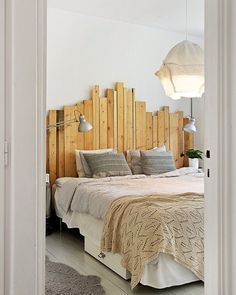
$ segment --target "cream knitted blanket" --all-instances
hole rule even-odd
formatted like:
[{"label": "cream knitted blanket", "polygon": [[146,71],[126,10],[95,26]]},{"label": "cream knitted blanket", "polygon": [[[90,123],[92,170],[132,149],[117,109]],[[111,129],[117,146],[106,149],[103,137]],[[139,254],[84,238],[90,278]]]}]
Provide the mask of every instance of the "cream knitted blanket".
[{"label": "cream knitted blanket", "polygon": [[101,243],[101,249],[105,252],[119,253],[122,257],[122,264],[131,274],[131,287],[134,288],[139,282],[142,276],[145,265],[155,259],[161,252],[172,255],[175,261],[190,269],[202,281],[204,277],[204,206],[203,195],[191,193],[185,193],[187,194],[162,196],[156,195],[143,197],[127,196],[114,200],[106,214],[105,219]]}]

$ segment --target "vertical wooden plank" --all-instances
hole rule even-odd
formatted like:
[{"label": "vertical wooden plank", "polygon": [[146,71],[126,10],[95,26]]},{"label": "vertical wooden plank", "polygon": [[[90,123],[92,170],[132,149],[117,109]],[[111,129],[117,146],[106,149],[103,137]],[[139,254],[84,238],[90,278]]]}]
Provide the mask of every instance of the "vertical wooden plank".
[{"label": "vertical wooden plank", "polygon": [[158,111],[157,116],[157,146],[159,147],[165,144],[165,122],[164,111]]},{"label": "vertical wooden plank", "polygon": [[135,103],[136,107],[135,117],[136,121],[136,149],[140,149],[145,150],[146,148],[146,103],[140,101]]},{"label": "vertical wooden plank", "polygon": [[107,148],[107,98],[105,97],[100,97],[100,140],[99,138],[100,145],[100,149],[105,148]]},{"label": "vertical wooden plank", "polygon": [[99,113],[99,86],[97,85],[95,85],[93,89],[92,95],[93,107],[93,148],[95,149],[99,149],[99,136],[99,120],[100,122]]},{"label": "vertical wooden plank", "polygon": [[114,110],[114,90],[112,89],[107,89],[107,94],[106,92],[107,98],[107,147],[110,148],[114,148]]},{"label": "vertical wooden plank", "polygon": [[133,111],[132,109],[133,117],[132,119],[133,123],[133,145],[132,149],[136,149],[136,116],[135,118],[136,112],[136,106],[135,102],[136,98],[136,92],[134,88],[132,88],[132,99],[133,107],[132,105]]},{"label": "vertical wooden plank", "polygon": [[178,113],[179,119],[178,134],[179,140],[178,138],[179,144],[179,151],[178,168],[184,167],[183,166],[184,157],[181,156],[184,151],[183,144],[183,113],[184,112],[180,111]]},{"label": "vertical wooden plank", "polygon": [[132,90],[128,90],[126,99],[125,110],[126,110],[125,115],[125,121],[126,131],[125,135],[126,139],[125,141],[125,145],[124,149],[127,150],[133,149],[133,137],[134,129],[133,131],[134,126],[133,121],[133,103]]},{"label": "vertical wooden plank", "polygon": [[[78,132],[78,127],[73,129],[74,131],[74,135],[76,139],[76,149],[84,150],[84,139],[85,133],[81,132]],[[76,114],[77,118],[78,118],[80,113],[83,114],[84,114],[84,102],[77,104],[74,109],[75,110],[79,111],[77,112],[71,115],[72,120],[74,118],[74,114]],[[78,124],[77,126],[79,126]],[[76,127],[76,124],[75,125]]]},{"label": "vertical wooden plank", "polygon": [[[64,130],[65,150],[65,175],[71,177],[75,177],[77,176],[75,160],[75,150],[77,149],[78,139],[78,122],[76,122],[66,125],[65,124]],[[64,120],[66,121],[70,120],[74,118],[74,112],[76,108],[75,106],[65,106],[64,109]]]},{"label": "vertical wooden plank", "polygon": [[[50,180],[51,184],[54,184],[57,177],[56,161],[57,157],[57,128],[52,128],[48,130],[49,150],[49,168]],[[50,110],[48,114],[48,121],[49,125],[55,125],[57,121],[57,117],[56,110]]]},{"label": "vertical wooden plank", "polygon": [[169,133],[170,145],[170,150],[172,151],[176,166],[177,167],[178,167],[179,151],[179,144],[178,139],[179,141],[179,118],[178,113],[170,113],[169,116],[170,120],[169,129],[170,135]]},{"label": "vertical wooden plank", "polygon": [[118,126],[118,149],[119,151],[123,151],[124,149],[124,85],[122,82],[118,82],[116,85],[117,95],[117,108],[118,116],[117,114]]},{"label": "vertical wooden plank", "polygon": [[118,150],[118,118],[117,103],[117,91],[114,91],[114,148]]},{"label": "vertical wooden plank", "polygon": [[151,112],[147,112],[146,115],[146,149],[151,149],[153,145],[153,126],[152,122],[153,124],[152,114]]},{"label": "vertical wooden plank", "polygon": [[165,129],[165,140],[164,142],[167,150],[171,149],[170,148],[170,137],[169,126],[170,122],[169,115],[169,108],[170,107],[166,106],[164,107],[163,108],[164,113]]},{"label": "vertical wooden plank", "polygon": [[[57,177],[64,177],[65,175],[65,149],[64,130],[64,126],[63,126],[59,128],[58,127],[57,136]],[[62,110],[58,110],[57,113],[57,122],[62,122],[64,119],[64,111]]]},{"label": "vertical wooden plank", "polygon": [[158,146],[157,130],[157,116],[153,116],[152,118],[153,122],[152,136],[153,140],[152,146],[153,148]]},{"label": "vertical wooden plank", "polygon": [[123,151],[127,150],[127,90],[128,92],[127,88],[124,88],[123,91],[123,117],[124,115],[123,124],[124,124],[123,127],[124,132],[123,133]]},{"label": "vertical wooden plank", "polygon": [[[84,115],[86,119],[89,123],[93,125],[93,101],[90,99],[84,101]],[[93,148],[93,129],[89,131],[84,133],[84,149],[87,150],[92,150]]]},{"label": "vertical wooden plank", "polygon": [[[193,133],[184,132],[184,149],[185,153],[188,149],[194,148],[194,137]],[[184,165],[185,167],[189,165],[188,163],[188,159],[185,155],[184,160]],[[189,121],[189,119],[188,118],[184,118],[183,123],[183,125],[186,125]]]}]

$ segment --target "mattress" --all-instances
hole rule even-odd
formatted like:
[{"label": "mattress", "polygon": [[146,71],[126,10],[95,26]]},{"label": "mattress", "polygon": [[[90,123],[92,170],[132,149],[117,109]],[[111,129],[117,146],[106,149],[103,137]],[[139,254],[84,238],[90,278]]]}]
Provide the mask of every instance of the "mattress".
[{"label": "mattress", "polygon": [[59,195],[58,199],[58,203],[66,214],[69,210],[75,211],[79,213],[87,213],[98,219],[104,219],[106,213],[113,201],[121,197],[125,197],[129,196],[140,197],[151,195],[173,195],[182,194],[189,192],[199,194],[203,194],[204,190],[204,186],[203,177],[198,177],[195,175],[186,173],[175,177],[162,177],[159,175],[152,176],[140,175],[133,175],[117,177],[110,177],[95,179],[97,178],[73,178],[64,180],[59,178],[56,182],[58,187],[57,191]]},{"label": "mattress", "polygon": [[[156,288],[160,289],[165,288],[172,286],[180,285],[200,280],[191,272],[191,271],[174,261],[174,259],[169,255],[161,253],[158,257],[146,266],[140,283],[146,285]],[[58,203],[58,198],[59,196],[56,190],[55,195],[55,208],[57,216],[61,218],[64,223],[70,228],[76,228],[80,229],[80,233],[85,237],[89,238],[92,242],[98,246],[100,246],[100,243],[103,225],[103,219],[98,219],[88,214],[80,213],[69,210],[66,214]]]}]

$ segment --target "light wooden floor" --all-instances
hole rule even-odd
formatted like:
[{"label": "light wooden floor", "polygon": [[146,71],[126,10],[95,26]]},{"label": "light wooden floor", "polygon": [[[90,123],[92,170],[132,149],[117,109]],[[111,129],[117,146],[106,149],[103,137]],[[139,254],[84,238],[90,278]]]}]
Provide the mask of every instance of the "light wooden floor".
[{"label": "light wooden floor", "polygon": [[88,254],[83,251],[83,238],[75,233],[64,231],[62,233],[56,232],[48,236],[46,240],[46,254],[50,260],[67,264],[77,270],[80,274],[87,275],[94,275],[98,276],[102,279],[102,283],[107,295],[141,294],[146,295],[146,294],[171,295],[204,295],[204,288],[202,283],[198,282],[182,286],[159,290],[140,285],[136,287],[134,291],[131,291],[129,281],[126,281]]}]

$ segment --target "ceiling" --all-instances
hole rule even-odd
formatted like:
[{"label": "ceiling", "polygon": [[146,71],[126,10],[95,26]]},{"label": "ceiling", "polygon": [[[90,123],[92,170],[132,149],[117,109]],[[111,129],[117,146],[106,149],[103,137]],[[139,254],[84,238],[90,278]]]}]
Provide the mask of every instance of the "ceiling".
[{"label": "ceiling", "polygon": [[[185,32],[186,24],[185,26],[186,14],[186,0],[48,0],[48,7],[62,9],[77,12],[84,15],[99,17],[112,20],[125,22],[159,28],[179,32]],[[187,0],[188,6],[188,33],[197,36],[202,37],[204,33],[204,0]]]}]

